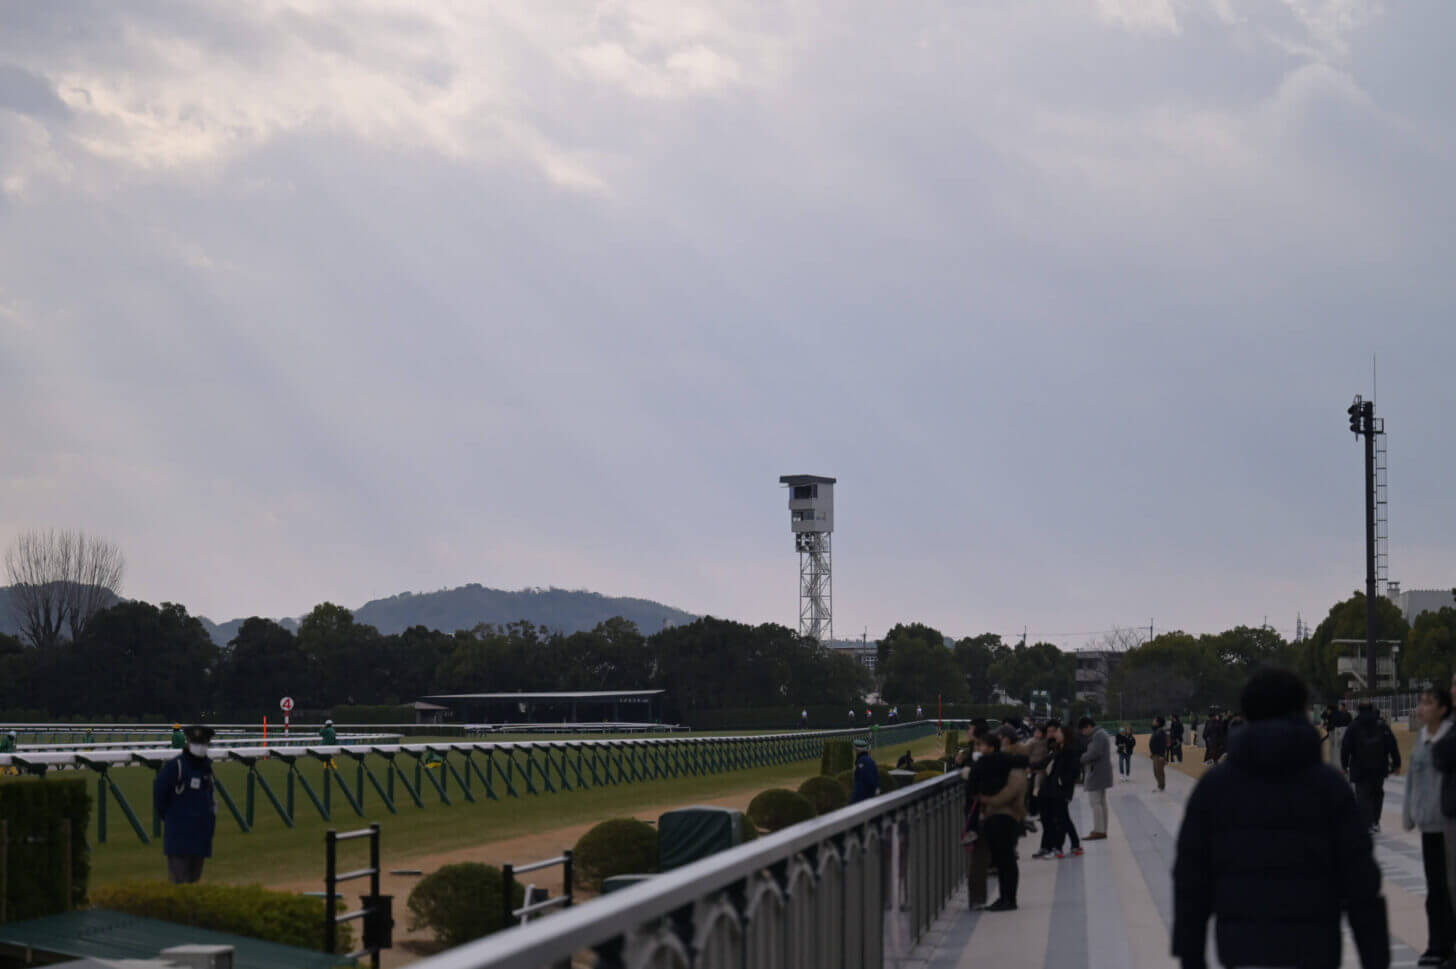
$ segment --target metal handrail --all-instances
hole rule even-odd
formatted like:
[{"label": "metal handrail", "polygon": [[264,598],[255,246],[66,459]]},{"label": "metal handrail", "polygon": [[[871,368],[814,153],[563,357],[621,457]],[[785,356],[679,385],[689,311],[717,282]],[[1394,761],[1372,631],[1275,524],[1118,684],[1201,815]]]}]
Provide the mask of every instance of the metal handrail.
[{"label": "metal handrail", "polygon": [[803,822],[581,905],[544,920],[527,923],[416,963],[414,969],[536,969],[570,958],[573,953],[609,942],[632,928],[663,918],[694,900],[709,896],[829,839],[906,810],[961,784],[958,774],[947,774],[840,810],[814,820]]},{"label": "metal handrail", "polygon": [[[640,738],[628,740],[587,739],[566,741],[523,741],[501,742],[487,741],[436,743],[297,745],[286,741],[265,746],[214,748],[208,752],[213,761],[227,760],[234,754],[259,760],[274,758],[282,759],[317,758],[374,754],[423,754],[427,753],[556,750],[568,743],[577,747],[610,749],[630,745],[639,746],[680,745],[686,743],[768,742],[795,739],[830,739],[861,735],[871,732],[869,727],[830,730],[730,735],[686,738],[676,737]],[[126,750],[103,750],[92,752],[0,753],[0,768],[15,763],[53,767],[87,766],[83,759],[106,763],[110,766],[147,766],[146,758],[153,758],[167,748],[134,747]],[[918,720],[882,726],[887,731],[932,724],[932,720]],[[26,758],[23,762],[16,760],[17,756]]]},{"label": "metal handrail", "polygon": [[564,864],[567,859],[565,855],[527,864],[515,866],[514,871],[518,874],[522,874],[542,869],[556,865]]}]

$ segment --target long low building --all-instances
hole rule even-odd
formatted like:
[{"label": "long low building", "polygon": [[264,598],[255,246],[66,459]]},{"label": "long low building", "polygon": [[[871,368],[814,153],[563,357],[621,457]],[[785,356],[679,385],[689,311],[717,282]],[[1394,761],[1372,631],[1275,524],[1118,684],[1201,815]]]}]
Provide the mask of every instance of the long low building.
[{"label": "long low building", "polygon": [[450,721],[461,723],[510,724],[517,723],[660,723],[665,690],[651,690],[565,692],[467,693],[431,695],[421,698],[422,702],[444,708]]}]

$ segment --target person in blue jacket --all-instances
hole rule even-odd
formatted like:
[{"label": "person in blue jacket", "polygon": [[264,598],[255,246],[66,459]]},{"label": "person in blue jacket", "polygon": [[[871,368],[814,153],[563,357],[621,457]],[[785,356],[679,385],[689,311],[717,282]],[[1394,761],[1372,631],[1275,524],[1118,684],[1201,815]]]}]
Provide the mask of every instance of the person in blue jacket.
[{"label": "person in blue jacket", "polygon": [[200,725],[191,725],[185,731],[186,746],[180,755],[166,764],[158,771],[154,784],[154,807],[164,826],[163,848],[170,880],[178,885],[200,881],[204,860],[211,856],[216,819],[213,773],[208,752],[213,729]]},{"label": "person in blue jacket", "polygon": [[877,795],[880,788],[878,769],[870,753],[868,739],[858,738],[853,741],[856,754],[850,803],[853,804]]}]

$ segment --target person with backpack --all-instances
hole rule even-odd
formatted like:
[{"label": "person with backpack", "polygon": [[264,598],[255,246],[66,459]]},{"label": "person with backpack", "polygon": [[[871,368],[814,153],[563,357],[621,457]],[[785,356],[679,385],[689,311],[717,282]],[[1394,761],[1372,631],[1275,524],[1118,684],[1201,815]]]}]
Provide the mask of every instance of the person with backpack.
[{"label": "person with backpack", "polygon": [[1149,740],[1149,750],[1152,761],[1154,776],[1158,791],[1164,791],[1166,781],[1165,772],[1169,743],[1168,733],[1165,727],[1164,719],[1160,716],[1155,718],[1152,733]]},{"label": "person with backpack", "polygon": [[1380,719],[1373,705],[1367,699],[1357,706],[1357,716],[1345,733],[1340,752],[1342,768],[1355,787],[1356,796],[1372,833],[1379,830],[1384,798],[1384,781],[1389,774],[1400,769],[1401,759],[1397,743],[1388,725]]}]

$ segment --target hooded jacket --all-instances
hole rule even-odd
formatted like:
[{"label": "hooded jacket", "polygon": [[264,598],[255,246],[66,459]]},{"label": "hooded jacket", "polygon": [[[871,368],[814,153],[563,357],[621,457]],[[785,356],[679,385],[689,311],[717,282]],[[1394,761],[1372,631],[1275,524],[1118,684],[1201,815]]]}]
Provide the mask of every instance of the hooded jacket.
[{"label": "hooded jacket", "polygon": [[1113,773],[1111,747],[1111,739],[1104,729],[1095,726],[1087,739],[1086,747],[1080,758],[1081,765],[1085,768],[1084,781],[1084,789],[1090,793],[1107,790],[1113,783]]},{"label": "hooded jacket", "polygon": [[1225,965],[1337,969],[1341,962],[1341,912],[1348,917],[1364,969],[1388,969],[1390,956],[1385,904],[1370,837],[1350,788],[1338,771],[1322,763],[1319,733],[1301,717],[1252,721],[1232,736],[1227,760],[1204,774],[1190,797],[1179,833],[1174,873],[1173,953],[1188,967],[1203,967],[1207,918],[1215,914],[1218,956]]},{"label": "hooded jacket", "polygon": [[[1381,720],[1373,709],[1361,709],[1343,737],[1340,754],[1341,764],[1352,782],[1371,781],[1383,781],[1388,774],[1400,770],[1401,762],[1398,745],[1388,725]],[[1359,764],[1359,752],[1364,741],[1370,737],[1378,738],[1384,749],[1384,758],[1379,768]]]}]

